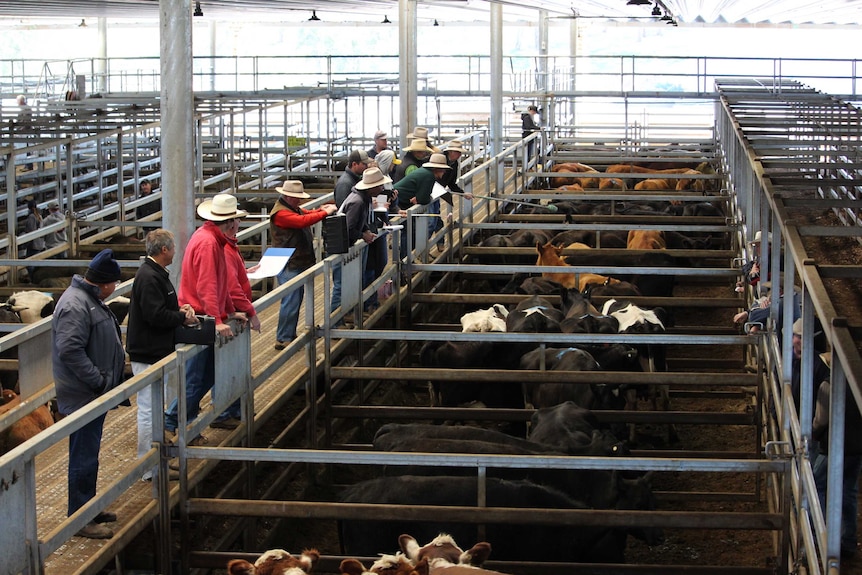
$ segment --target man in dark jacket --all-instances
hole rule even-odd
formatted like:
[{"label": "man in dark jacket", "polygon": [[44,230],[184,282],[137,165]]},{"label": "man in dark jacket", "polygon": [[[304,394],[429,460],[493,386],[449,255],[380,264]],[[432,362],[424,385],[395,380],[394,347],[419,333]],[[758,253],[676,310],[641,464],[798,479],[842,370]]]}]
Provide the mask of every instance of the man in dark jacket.
[{"label": "man in dark jacket", "polygon": [[[370,213],[371,199],[374,194],[383,191],[384,185],[391,182],[390,178],[383,175],[376,166],[363,172],[362,180],[355,185],[353,190],[342,205],[338,212],[346,215],[348,235],[348,245],[352,245],[360,239],[364,240],[367,244],[371,244],[377,236],[370,228]],[[335,264],[332,270],[333,287],[331,301],[331,309],[334,310],[341,305],[342,269],[341,264]],[[364,273],[368,249],[362,251],[361,269]]]},{"label": "man in dark jacket", "polygon": [[[522,137],[526,138],[536,132],[541,132],[541,127],[536,122],[536,117],[538,113],[538,109],[534,104],[527,107],[527,111],[521,114],[522,126]],[[530,141],[528,144],[527,159],[529,160],[533,158],[535,147],[535,141]]]},{"label": "man in dark jacket", "polygon": [[364,150],[353,150],[348,157],[347,166],[345,170],[339,178],[334,187],[334,198],[336,207],[340,208],[342,204],[353,188],[353,186],[361,180],[363,172],[374,162]]},{"label": "man in dark jacket", "polygon": [[420,168],[432,152],[425,139],[417,138],[412,140],[409,146],[403,149],[400,164],[398,164],[392,177],[393,182],[397,183],[412,172]]},{"label": "man in dark jacket", "polygon": [[[273,247],[282,248],[294,248],[294,252],[284,269],[276,277],[280,286],[286,283],[313,265],[315,260],[311,227],[336,211],[335,204],[326,204],[315,210],[305,210],[300,207],[301,202],[311,198],[304,190],[303,182],[296,180],[288,180],[280,187],[275,187],[280,195],[270,213],[270,231]],[[300,287],[282,298],[279,313],[275,350],[283,350],[288,342],[295,338],[299,311],[304,297],[304,288]]]},{"label": "man in dark jacket", "polygon": [[[194,325],[198,321],[191,305],[179,306],[175,289],[169,278],[168,266],[173,262],[175,251],[174,237],[169,230],[157,229],[147,233],[145,246],[147,255],[136,274],[132,289],[127,332],[127,347],[133,374],[137,375],[174,351],[174,330],[181,325]],[[137,394],[137,454],[140,459],[148,452],[153,441],[152,426],[153,417],[152,402],[153,394],[149,388]],[[151,480],[153,470],[149,470],[142,476],[142,480]],[[161,415],[163,407],[155,412]]]},{"label": "man in dark jacket", "polygon": [[[70,286],[59,299],[52,318],[52,363],[59,413],[69,415],[116,387],[122,380],[125,358],[119,325],[114,315],[103,301],[113,293],[120,278],[120,267],[109,248],[98,253],[90,263],[84,276],[75,275]],[[71,434],[69,440],[68,493],[68,515],[70,516],[96,495],[100,445],[105,415],[103,414]],[[93,520],[78,532],[78,536],[101,539],[111,538],[114,531],[101,524],[116,521],[116,514],[101,511]]]}]

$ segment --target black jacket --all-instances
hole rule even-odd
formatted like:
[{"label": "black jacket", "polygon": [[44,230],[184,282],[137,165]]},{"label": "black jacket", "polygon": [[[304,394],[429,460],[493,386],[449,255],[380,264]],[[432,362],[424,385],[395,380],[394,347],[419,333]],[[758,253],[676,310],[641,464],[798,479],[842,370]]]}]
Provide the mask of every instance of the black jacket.
[{"label": "black jacket", "polygon": [[521,114],[522,126],[522,137],[526,137],[530,136],[534,132],[539,131],[542,129],[534,122],[533,117],[529,112],[525,112]]},{"label": "black jacket", "polygon": [[169,278],[168,271],[150,258],[146,258],[136,274],[132,289],[129,309],[127,335],[127,351],[131,361],[149,364],[155,363],[174,351],[174,329],[183,324],[185,316],[179,309],[176,291]]}]

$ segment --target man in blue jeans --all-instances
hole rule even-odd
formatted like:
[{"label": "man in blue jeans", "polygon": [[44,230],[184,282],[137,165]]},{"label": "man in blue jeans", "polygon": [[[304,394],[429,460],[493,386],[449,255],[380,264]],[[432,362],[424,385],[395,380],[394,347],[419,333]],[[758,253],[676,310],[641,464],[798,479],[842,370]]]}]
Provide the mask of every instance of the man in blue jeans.
[{"label": "man in blue jeans", "polygon": [[[306,210],[299,206],[303,201],[312,198],[304,190],[303,182],[296,180],[287,180],[281,186],[276,188],[280,195],[270,213],[270,232],[273,247],[282,248],[294,248],[294,252],[285,267],[277,276],[278,285],[283,285],[315,264],[315,257],[311,227],[336,211],[335,204],[326,204],[314,210]],[[275,350],[284,350],[287,343],[295,338],[299,312],[304,296],[304,287],[300,287],[282,298],[277,328]]]},{"label": "man in blue jeans", "polygon": [[[368,244],[371,244],[377,236],[370,228],[371,204],[371,198],[378,193],[383,192],[385,184],[391,183],[391,179],[383,174],[378,167],[372,167],[363,172],[362,180],[356,184],[340,208],[339,212],[345,214],[347,219],[348,239],[348,245],[352,245],[361,238]],[[339,263],[332,268],[333,286],[331,301],[331,309],[335,311],[341,304],[342,267]],[[360,270],[364,273],[367,256],[367,249],[362,253]]]},{"label": "man in blue jeans", "polygon": [[[230,319],[247,320],[243,313],[236,313],[230,294],[224,250],[227,240],[226,231],[234,224],[233,220],[245,217],[248,213],[238,209],[236,198],[229,194],[219,194],[210,200],[206,200],[197,207],[197,214],[206,221],[192,235],[184,253],[178,299],[180,306],[188,304],[193,308],[196,315],[206,315],[215,318],[215,328],[218,335],[230,340],[234,335],[231,326],[227,323]],[[215,382],[213,345],[188,360],[186,366],[186,411],[187,421],[194,419],[199,412],[201,399],[213,386]],[[175,398],[165,414],[166,440],[174,442],[178,421],[178,402]],[[203,435],[190,441],[188,445],[200,445],[208,442]]]},{"label": "man in blue jeans", "polygon": [[[84,276],[75,275],[70,286],[59,299],[52,318],[52,364],[59,413],[65,416],[73,413],[116,387],[122,381],[125,359],[118,320],[104,302],[114,291],[121,276],[118,262],[114,259],[112,250],[106,249],[98,253],[90,263]],[[104,413],[69,435],[68,495],[68,516],[72,515],[96,495],[100,445],[105,414]],[[96,539],[109,539],[114,531],[102,524],[117,521],[116,513],[102,511],[89,523],[77,532],[78,536]],[[10,526],[13,520],[10,511],[6,518]]]}]

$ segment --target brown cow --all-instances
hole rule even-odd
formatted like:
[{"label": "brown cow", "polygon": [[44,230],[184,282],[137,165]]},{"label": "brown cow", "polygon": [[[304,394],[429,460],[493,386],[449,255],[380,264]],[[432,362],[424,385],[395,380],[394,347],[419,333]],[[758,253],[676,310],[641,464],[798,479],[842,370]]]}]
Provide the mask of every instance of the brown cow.
[{"label": "brown cow", "polygon": [[[620,282],[618,280],[597,274],[587,273],[578,273],[576,279],[576,274],[572,272],[565,273],[543,272],[542,277],[556,282],[567,288],[578,288],[581,292],[588,284],[595,283],[603,284],[607,283],[611,284]],[[543,245],[537,242],[536,246],[538,254],[536,265],[541,266],[562,266],[571,267],[561,258],[562,247],[547,243]]]},{"label": "brown cow", "polygon": [[646,179],[636,183],[633,190],[640,191],[669,191],[673,189],[669,179]]},{"label": "brown cow", "polygon": [[[672,174],[680,174],[685,172],[691,168],[655,169],[625,164],[615,164],[608,167],[604,172],[608,174],[618,173],[625,174],[655,174],[659,175]],[[619,189],[626,190],[628,187],[625,180],[614,178],[605,178],[600,182],[599,189],[603,190],[610,189]],[[674,189],[677,183],[677,178],[667,178],[670,188],[667,189]]]},{"label": "brown cow", "polygon": [[666,249],[666,241],[663,231],[655,230],[629,230],[627,240],[627,249],[653,250],[658,249]]},{"label": "brown cow", "polygon": [[[0,454],[6,453],[51,426],[54,422],[50,409],[47,405],[41,405],[32,412],[18,420],[8,428],[0,432]],[[0,415],[20,406],[20,398],[13,390],[6,389],[2,391],[2,405],[0,405]]]},{"label": "brown cow", "polygon": [[301,575],[310,573],[320,556],[319,552],[315,549],[308,549],[303,551],[300,557],[296,557],[281,549],[274,549],[265,552],[252,564],[245,560],[237,559],[229,561],[226,569],[230,575]]},{"label": "brown cow", "polygon": [[[548,181],[551,188],[559,188],[569,185],[579,185],[581,189],[590,188],[598,187],[598,179],[591,176],[582,176],[578,177],[560,177],[552,178]],[[596,169],[590,166],[574,162],[568,163],[557,164],[552,167],[551,171],[557,173],[580,173],[595,174],[600,173]]]}]

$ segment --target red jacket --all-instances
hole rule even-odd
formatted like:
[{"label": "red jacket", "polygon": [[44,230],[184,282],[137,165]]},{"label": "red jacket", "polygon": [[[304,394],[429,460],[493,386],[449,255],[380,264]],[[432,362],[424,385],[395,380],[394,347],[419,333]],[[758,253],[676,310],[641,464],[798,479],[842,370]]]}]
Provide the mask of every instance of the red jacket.
[{"label": "red jacket", "polygon": [[217,322],[225,323],[229,314],[236,311],[230,296],[227,268],[225,261],[224,248],[227,238],[214,222],[207,221],[193,233],[186,248],[182,264],[182,272],[178,294],[179,305],[190,304],[197,314],[205,314],[216,318]]},{"label": "red jacket", "polygon": [[250,282],[248,278],[245,266],[245,262],[238,248],[236,239],[228,238],[224,248],[225,262],[226,262],[230,297],[236,310],[245,313],[249,318],[253,317],[256,313],[252,303],[252,292]]}]

